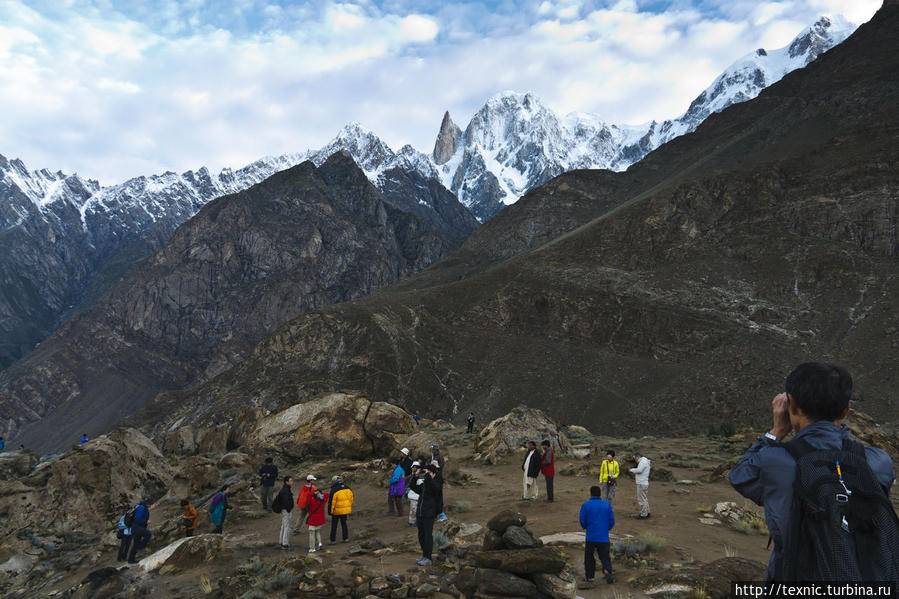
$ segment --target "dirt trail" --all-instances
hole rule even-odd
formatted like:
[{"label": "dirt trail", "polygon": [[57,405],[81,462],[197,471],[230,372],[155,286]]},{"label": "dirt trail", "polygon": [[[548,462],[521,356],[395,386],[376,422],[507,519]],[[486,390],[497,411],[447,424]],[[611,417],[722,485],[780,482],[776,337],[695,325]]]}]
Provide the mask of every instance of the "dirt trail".
[{"label": "dirt trail", "polygon": [[[767,537],[757,532],[750,534],[699,523],[700,508],[713,508],[717,502],[732,501],[749,506],[726,482],[687,484],[653,481],[650,486],[651,519],[638,521],[632,517],[638,513],[633,479],[622,477],[613,506],[616,519],[615,536],[638,536],[647,532],[664,540],[664,546],[645,562],[612,557],[617,582],[579,589],[578,594],[586,599],[602,597],[646,597],[627,582],[637,575],[695,561],[706,562],[727,556],[738,556],[768,562]],[[556,475],[554,503],[545,502],[545,486],[541,479],[538,502],[521,502],[521,457],[513,456],[499,465],[484,465],[470,460],[471,440],[459,429],[451,433],[442,433],[441,443],[470,479],[462,484],[448,484],[445,493],[446,514],[459,522],[484,524],[493,514],[508,507],[523,512],[537,535],[579,531],[578,515],[581,504],[588,498],[590,485],[597,484],[595,476]],[[389,471],[356,473],[350,485],[356,496],[355,509],[349,519],[350,543],[329,544],[330,519],[323,530],[324,550],[315,554],[328,566],[345,575],[360,564],[375,576],[423,571],[413,563],[419,555],[415,528],[407,526],[407,518],[387,515],[386,487]],[[305,557],[309,539],[305,531],[292,537],[293,547],[289,552],[278,547],[279,515],[258,513],[258,500],[245,493],[234,498],[235,509],[225,523],[225,551],[216,561],[176,576],[154,575],[159,591],[171,597],[205,597],[204,580],[215,589],[217,581],[257,555],[263,563],[274,564],[292,557]],[[637,445],[653,462],[653,467],[669,469],[677,479],[698,480],[720,463],[739,453],[737,444],[722,453],[720,440],[706,439],[608,440],[609,446]],[[331,476],[346,469],[350,463],[340,461],[280,467],[283,474],[289,473],[300,481],[313,472],[324,487]],[[347,553],[362,540],[378,538],[396,553],[351,555]],[[580,580],[583,576],[583,546],[568,546],[565,550]],[[557,473],[571,466],[598,465],[599,459],[560,458],[557,462]],[[180,517],[174,504],[154,508],[152,521]],[[107,550],[98,566],[115,565],[115,551]],[[199,533],[211,529],[203,509]]]}]

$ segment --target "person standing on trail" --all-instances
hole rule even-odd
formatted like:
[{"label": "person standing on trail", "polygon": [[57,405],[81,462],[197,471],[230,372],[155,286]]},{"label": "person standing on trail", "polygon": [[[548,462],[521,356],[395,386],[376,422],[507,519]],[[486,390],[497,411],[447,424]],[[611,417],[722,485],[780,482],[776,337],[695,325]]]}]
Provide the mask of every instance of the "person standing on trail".
[{"label": "person standing on trail", "polygon": [[301,488],[297,497],[296,504],[299,509],[299,519],[294,528],[293,533],[300,534],[303,525],[309,512],[308,505],[308,499],[317,489],[315,483],[316,477],[310,473],[306,478],[306,482]]},{"label": "person standing on trail", "polygon": [[322,549],[322,540],[320,530],[326,521],[325,511],[329,498],[329,494],[315,490],[308,496],[308,516],[306,521],[309,529],[309,552],[315,552]]},{"label": "person standing on trail", "polygon": [[585,571],[585,581],[590,582],[594,581],[596,563],[594,553],[598,553],[602,566],[602,571],[608,584],[614,583],[610,555],[610,543],[609,530],[614,527],[615,521],[611,504],[601,498],[601,488],[593,485],[590,490],[590,499],[581,506],[579,518],[581,527],[586,530],[584,559]]},{"label": "person standing on trail", "polygon": [[475,417],[473,412],[470,412],[467,418],[467,428],[466,433],[470,435],[473,431],[473,427],[475,422]]},{"label": "person standing on trail", "polygon": [[185,530],[185,537],[192,537],[197,527],[198,513],[195,507],[188,499],[181,499],[182,515],[182,525]]},{"label": "person standing on trail", "polygon": [[403,447],[400,451],[401,456],[400,460],[400,464],[404,470],[404,474],[407,478],[411,473],[413,460],[409,455],[410,452],[408,448]]},{"label": "person standing on trail", "polygon": [[285,476],[283,480],[284,484],[272,504],[272,509],[281,514],[281,523],[279,537],[280,546],[284,549],[290,549],[291,514],[294,504],[294,500],[292,490],[293,478],[290,476]]},{"label": "person standing on trail", "polygon": [[601,465],[599,480],[602,494],[602,498],[611,504],[614,500],[615,492],[617,485],[617,480],[620,474],[620,467],[616,459],[614,450],[608,450],[606,456]]},{"label": "person standing on trail", "polygon": [[433,538],[433,526],[438,514],[439,501],[442,495],[441,489],[442,483],[438,475],[439,468],[433,463],[424,468],[419,470],[419,474],[411,488],[420,496],[417,506],[416,523],[418,530],[418,539],[423,556],[415,562],[421,566],[426,566],[432,564]]},{"label": "person standing on trail", "polygon": [[148,497],[138,503],[134,513],[134,521],[131,527],[132,539],[132,544],[128,559],[128,563],[132,564],[137,563],[136,556],[137,552],[142,551],[148,544],[152,536],[149,526],[149,521],[150,515],[148,505],[152,503],[152,499]]},{"label": "person standing on trail", "polygon": [[441,521],[447,520],[444,510],[443,485],[445,481],[445,458],[441,453],[437,444],[432,444],[429,448],[431,452],[431,458],[428,465],[433,465],[438,468],[436,476],[440,483],[439,489],[438,510],[437,519]]},{"label": "person standing on trail", "polygon": [[649,459],[644,456],[639,452],[633,453],[633,458],[636,464],[636,468],[631,468],[629,471],[635,475],[635,480],[637,496],[637,500],[640,508],[640,514],[636,516],[636,519],[646,519],[651,516],[648,498],[649,479],[651,468],[651,463]]},{"label": "person standing on trail", "polygon": [[399,460],[395,460],[394,464],[394,468],[388,482],[388,515],[402,516],[402,498],[405,493],[405,473]]},{"label": "person standing on trail", "polygon": [[223,526],[226,516],[227,510],[232,509],[228,501],[228,496],[230,492],[230,486],[226,484],[221,487],[219,492],[215,494],[211,501],[209,506],[210,516],[210,522],[214,525],[213,534],[223,534]]},{"label": "person standing on trail", "polygon": [[529,441],[527,445],[527,452],[522,464],[523,476],[523,491],[522,500],[532,501],[537,499],[539,493],[536,480],[541,468],[541,452],[537,450],[535,441]]},{"label": "person standing on trail", "polygon": [[88,442],[88,437],[86,433],[83,433],[81,437],[80,438],[80,444],[82,445]]},{"label": "person standing on trail", "polygon": [[553,486],[554,480],[554,452],[550,440],[543,440],[541,444],[543,448],[543,454],[541,462],[541,474],[543,474],[546,486],[547,498],[547,502],[553,502],[554,498],[554,490]]},{"label": "person standing on trail", "polygon": [[278,477],[278,467],[273,462],[273,458],[267,457],[264,464],[260,469],[259,473],[261,489],[261,499],[263,511],[272,512],[272,504],[273,490]]},{"label": "person standing on trail", "polygon": [[406,495],[409,501],[409,505],[408,526],[416,526],[416,515],[418,502],[420,497],[419,494],[412,489],[412,485],[419,476],[420,469],[422,461],[415,461],[412,463],[411,476],[407,483],[407,488]]},{"label": "person standing on trail", "polygon": [[331,521],[330,538],[331,545],[336,543],[337,525],[339,521],[342,531],[342,541],[347,542],[349,537],[347,520],[352,511],[354,500],[354,495],[352,490],[346,486],[340,476],[334,476],[332,479],[332,485],[328,503],[328,512],[332,517]]}]

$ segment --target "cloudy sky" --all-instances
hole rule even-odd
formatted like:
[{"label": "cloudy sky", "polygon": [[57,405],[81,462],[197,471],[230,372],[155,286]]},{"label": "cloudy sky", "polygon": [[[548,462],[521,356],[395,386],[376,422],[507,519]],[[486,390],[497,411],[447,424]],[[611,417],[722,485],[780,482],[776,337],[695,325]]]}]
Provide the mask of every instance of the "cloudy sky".
[{"label": "cloudy sky", "polygon": [[632,124],[674,117],[730,63],[759,47],[780,48],[823,14],[841,14],[857,24],[870,19],[881,0],[741,0],[501,1],[361,0],[340,3],[261,0],[31,0],[0,0],[0,155],[23,158],[29,167],[74,172],[111,184],[139,174],[210,167],[241,166],[261,156],[301,151],[323,145],[347,122],[357,120],[396,149],[406,143],[430,152],[445,109],[462,128],[487,98],[503,90],[532,91],[557,112],[591,111],[610,123]]}]

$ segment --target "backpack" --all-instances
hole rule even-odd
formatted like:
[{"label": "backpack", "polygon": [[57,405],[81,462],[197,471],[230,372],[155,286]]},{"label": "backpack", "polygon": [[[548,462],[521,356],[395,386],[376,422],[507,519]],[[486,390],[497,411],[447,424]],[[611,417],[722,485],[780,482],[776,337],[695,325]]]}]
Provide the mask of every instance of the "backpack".
[{"label": "backpack", "polygon": [[814,448],[801,438],[782,445],[797,462],[790,521],[781,558],[775,565],[775,580],[802,581],[878,581],[899,579],[899,520],[887,495],[868,464],[864,446],[846,437],[840,450],[822,450]]},{"label": "backpack", "polygon": [[123,518],[124,524],[126,528],[131,528],[135,522],[136,514],[136,507],[134,507],[125,514]]},{"label": "backpack", "polygon": [[271,504],[271,508],[273,512],[278,513],[285,509],[282,505],[281,499],[281,495],[279,492],[274,499]]}]

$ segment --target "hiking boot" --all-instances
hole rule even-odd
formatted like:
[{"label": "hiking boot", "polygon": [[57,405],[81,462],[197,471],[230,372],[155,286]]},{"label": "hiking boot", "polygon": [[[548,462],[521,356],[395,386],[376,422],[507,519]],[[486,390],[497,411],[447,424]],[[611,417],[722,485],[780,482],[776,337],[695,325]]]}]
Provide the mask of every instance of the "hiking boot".
[{"label": "hiking boot", "polygon": [[612,573],[607,573],[605,577],[606,582],[609,584],[610,584],[614,583],[614,579]]},{"label": "hiking boot", "polygon": [[317,550],[315,548],[311,548],[307,551],[310,553],[315,553]]}]

